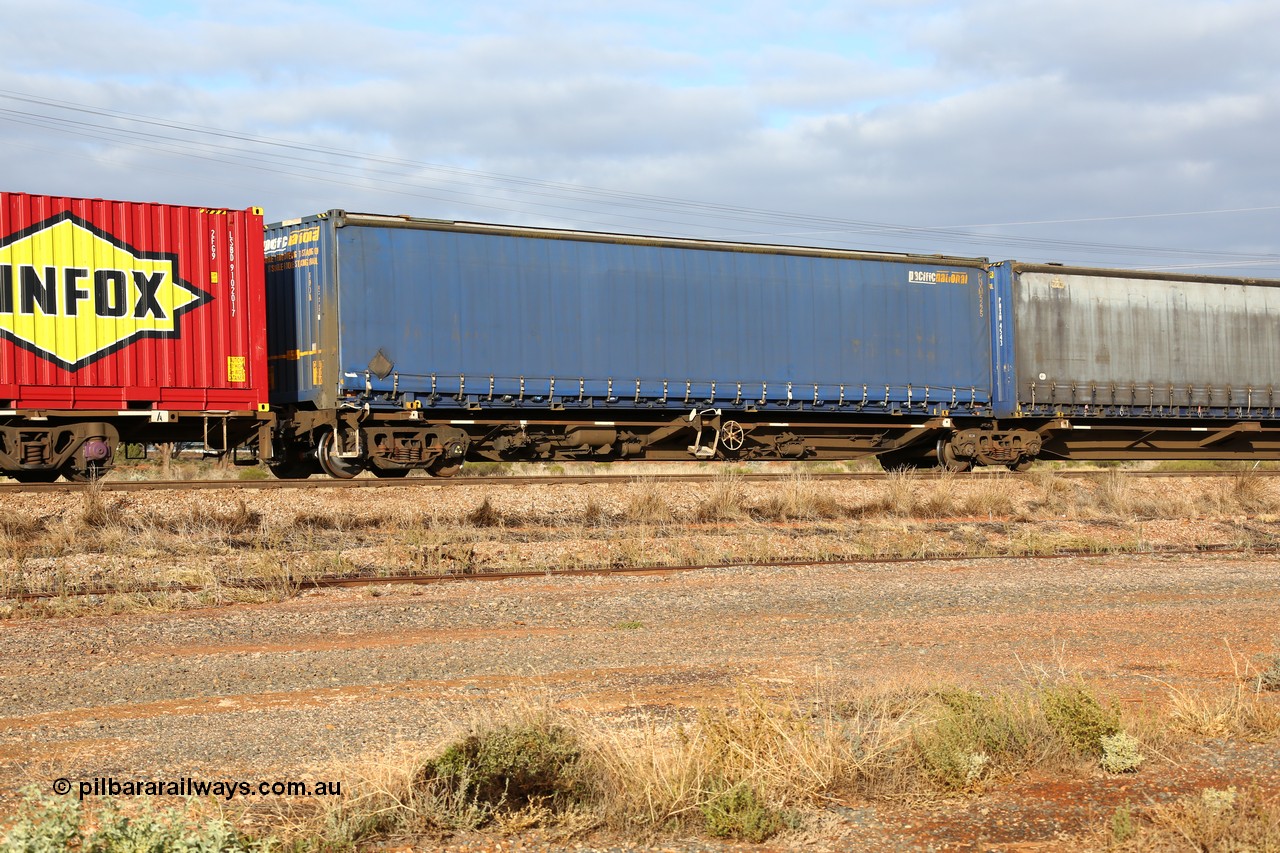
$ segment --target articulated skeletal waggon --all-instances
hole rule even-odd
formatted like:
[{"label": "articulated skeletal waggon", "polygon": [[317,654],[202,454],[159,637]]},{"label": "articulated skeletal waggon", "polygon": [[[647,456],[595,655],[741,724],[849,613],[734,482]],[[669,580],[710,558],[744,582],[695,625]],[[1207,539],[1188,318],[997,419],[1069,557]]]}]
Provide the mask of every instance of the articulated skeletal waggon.
[{"label": "articulated skeletal waggon", "polygon": [[92,476],[108,468],[120,444],[197,440],[215,454],[241,448],[283,477],[456,473],[466,460],[704,460],[845,459],[876,454],[886,466],[1020,467],[1039,459],[1280,459],[1275,370],[1280,361],[1280,282],[1021,264],[1013,262],[511,227],[331,211],[263,228],[260,212],[8,195],[0,206],[0,473],[26,480]]}]

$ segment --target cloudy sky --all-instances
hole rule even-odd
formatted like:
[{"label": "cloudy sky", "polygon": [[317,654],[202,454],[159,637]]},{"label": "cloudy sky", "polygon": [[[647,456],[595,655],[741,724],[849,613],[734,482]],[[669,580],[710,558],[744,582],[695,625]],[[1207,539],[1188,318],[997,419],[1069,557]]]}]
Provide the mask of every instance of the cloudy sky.
[{"label": "cloudy sky", "polygon": [[217,3],[0,0],[4,24],[0,31],[0,189],[231,207],[262,205],[272,221],[331,209],[648,233],[1280,277],[1280,3],[1270,0],[795,0],[788,2],[499,2],[221,0]]}]

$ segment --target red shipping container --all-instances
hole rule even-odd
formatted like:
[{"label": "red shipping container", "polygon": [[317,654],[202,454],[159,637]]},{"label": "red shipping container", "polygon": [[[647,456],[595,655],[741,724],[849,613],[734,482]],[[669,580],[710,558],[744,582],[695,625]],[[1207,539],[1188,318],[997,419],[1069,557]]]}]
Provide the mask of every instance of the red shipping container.
[{"label": "red shipping container", "polygon": [[0,410],[131,410],[255,412],[267,404],[266,334],[262,210],[239,211],[0,192]]}]

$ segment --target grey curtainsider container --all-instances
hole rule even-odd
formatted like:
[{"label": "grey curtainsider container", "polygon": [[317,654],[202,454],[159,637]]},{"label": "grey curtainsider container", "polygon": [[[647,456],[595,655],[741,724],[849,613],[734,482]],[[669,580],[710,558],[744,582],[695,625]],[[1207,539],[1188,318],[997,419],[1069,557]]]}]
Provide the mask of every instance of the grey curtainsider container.
[{"label": "grey curtainsider container", "polygon": [[837,411],[990,413],[992,376],[985,261],[658,238],[471,224],[334,211],[267,227],[266,244],[273,403],[330,407],[355,399],[473,409],[608,407],[682,410],[695,403],[744,408]]},{"label": "grey curtainsider container", "polygon": [[1002,263],[995,276],[1011,282],[1016,389],[1011,389],[1023,414],[1065,413],[1112,417],[1161,415],[1177,417],[1216,417],[1245,415],[1275,410],[1280,353],[1280,283],[1239,278],[1186,276]]}]

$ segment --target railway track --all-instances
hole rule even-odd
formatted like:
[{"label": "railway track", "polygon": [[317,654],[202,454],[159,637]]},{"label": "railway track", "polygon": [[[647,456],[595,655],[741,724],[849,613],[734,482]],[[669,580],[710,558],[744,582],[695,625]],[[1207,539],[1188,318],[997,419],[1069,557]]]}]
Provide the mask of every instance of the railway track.
[{"label": "railway track", "polygon": [[417,573],[375,576],[326,576],[267,581],[256,579],[230,579],[208,584],[168,584],[122,587],[71,588],[15,593],[0,592],[0,600],[29,601],[76,597],[104,597],[120,595],[147,595],[182,592],[199,592],[215,589],[251,590],[286,589],[298,592],[334,588],[354,588],[391,585],[431,585],[443,583],[607,576],[632,576],[663,575],[719,569],[746,568],[811,568],[835,566],[884,565],[925,562],[956,562],[1023,560],[1041,561],[1118,555],[1183,556],[1214,554],[1276,555],[1280,548],[1259,547],[1243,548],[1233,544],[1208,544],[1194,547],[1152,547],[1139,550],[1120,549],[1108,551],[1066,549],[1050,553],[977,555],[951,555],[908,557],[848,557],[826,560],[751,562],[732,562],[637,566],[605,566],[570,569],[514,571],[474,571],[451,573]]},{"label": "railway track", "polygon": [[[181,490],[215,490],[219,489],[256,490],[292,489],[296,490],[441,487],[460,488],[479,486],[582,485],[627,483],[639,480],[662,482],[708,482],[724,477],[725,473],[601,474],[577,475],[487,476],[449,478],[415,477],[400,479],[382,479],[364,477],[348,480],[321,478],[302,480],[246,480],[224,479],[190,480],[102,480],[92,484],[66,482],[34,484],[0,480],[0,493],[78,492],[90,487],[112,492]],[[1127,477],[1142,478],[1217,478],[1237,476],[1240,472],[1224,470],[1173,472],[1108,469],[1056,471],[1057,476],[1076,479],[1101,476],[1114,471]],[[874,481],[885,478],[885,472],[825,472],[800,475],[812,481]],[[936,471],[917,471],[912,475],[923,481],[935,480],[945,476],[974,477],[1025,476],[994,470],[949,475]],[[746,482],[784,482],[796,477],[796,473],[746,473],[734,475]],[[1251,473],[1261,476],[1280,476],[1280,469],[1255,469]]]}]

